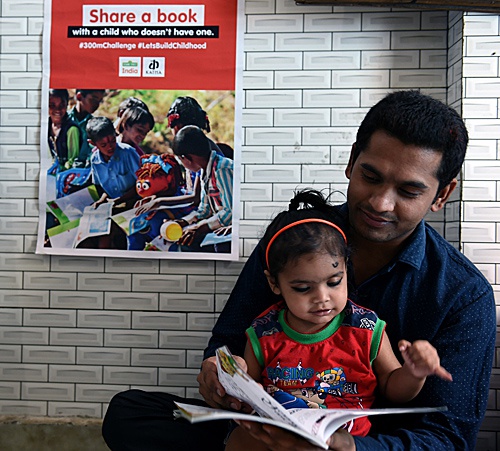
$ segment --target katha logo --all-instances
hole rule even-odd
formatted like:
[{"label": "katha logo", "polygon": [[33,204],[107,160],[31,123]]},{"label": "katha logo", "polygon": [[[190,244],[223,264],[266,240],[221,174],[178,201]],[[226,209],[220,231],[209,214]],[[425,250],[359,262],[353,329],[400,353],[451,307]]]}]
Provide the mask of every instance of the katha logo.
[{"label": "katha logo", "polygon": [[149,63],[148,68],[151,70],[155,70],[159,69],[160,63],[155,59],[154,59]]}]

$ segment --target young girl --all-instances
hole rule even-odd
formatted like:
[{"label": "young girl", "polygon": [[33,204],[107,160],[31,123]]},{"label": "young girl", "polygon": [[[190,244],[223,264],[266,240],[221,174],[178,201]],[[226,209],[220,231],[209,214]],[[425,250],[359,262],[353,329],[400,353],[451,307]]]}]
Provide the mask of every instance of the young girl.
[{"label": "young girl", "polygon": [[[437,352],[429,342],[421,340],[410,343],[404,340],[397,344],[405,363],[402,367],[393,352],[385,330],[385,323],[374,312],[353,303],[347,297],[347,265],[348,252],[346,236],[335,222],[336,214],[334,209],[318,191],[301,191],[291,200],[289,210],[281,213],[270,223],[261,242],[264,248],[267,268],[265,272],[272,291],[283,299],[257,317],[247,331],[247,343],[244,355],[250,375],[287,408],[351,408],[368,409],[375,399],[375,389],[392,402],[405,403],[418,395],[428,375],[436,375],[451,382],[452,377],[440,364]],[[226,451],[264,449],[243,428],[237,427],[229,437]],[[364,416],[343,426],[353,435],[366,435],[371,427],[368,418]]]},{"label": "young girl", "polygon": [[146,136],[153,128],[155,123],[154,118],[147,108],[146,109],[140,106],[133,106],[124,110],[119,119],[116,128],[118,135],[119,133],[118,141],[133,146],[140,157],[145,154],[143,150],[140,146]]}]

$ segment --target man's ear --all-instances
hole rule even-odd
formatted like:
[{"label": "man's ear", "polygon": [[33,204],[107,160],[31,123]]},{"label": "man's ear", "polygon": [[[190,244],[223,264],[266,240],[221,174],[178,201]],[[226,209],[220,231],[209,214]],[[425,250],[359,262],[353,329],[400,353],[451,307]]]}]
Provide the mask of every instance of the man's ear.
[{"label": "man's ear", "polygon": [[457,185],[457,180],[455,177],[451,182],[439,191],[434,202],[430,208],[432,212],[436,212],[442,209],[448,200],[455,189]]},{"label": "man's ear", "polygon": [[280,290],[277,282],[273,276],[271,276],[271,275],[267,269],[264,272],[265,274],[270,287],[274,294],[279,295],[281,294],[281,290]]},{"label": "man's ear", "polygon": [[355,149],[356,143],[354,143],[351,148],[351,151],[348,164],[347,165],[345,170],[345,174],[347,179],[350,179],[352,171],[353,161],[353,156]]}]

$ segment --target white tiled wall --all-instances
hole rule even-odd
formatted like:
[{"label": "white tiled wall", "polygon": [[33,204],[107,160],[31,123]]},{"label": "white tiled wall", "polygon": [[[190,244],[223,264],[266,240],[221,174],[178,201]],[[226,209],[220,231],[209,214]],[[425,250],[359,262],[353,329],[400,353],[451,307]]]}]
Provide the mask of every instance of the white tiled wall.
[{"label": "white tiled wall", "polygon": [[[245,6],[245,40],[243,112],[241,252],[247,257],[255,245],[267,220],[285,205],[296,187],[308,186],[345,191],[347,181],[343,173],[358,124],[370,107],[389,90],[417,87],[462,111],[470,131],[471,142],[460,190],[444,211],[428,219],[478,265],[494,286],[500,306],[500,123],[498,98],[500,94],[500,29],[499,16],[400,9],[296,5],[293,0],[247,0]],[[0,414],[69,415],[102,416],[112,394],[130,387],[170,391],[181,395],[196,396],[196,375],[211,328],[244,262],[188,262],[34,255],[37,208],[43,0],[0,0]],[[488,416],[480,436],[479,449],[497,449],[500,411],[500,369],[494,370]],[[500,349],[495,364],[500,368]]]}]

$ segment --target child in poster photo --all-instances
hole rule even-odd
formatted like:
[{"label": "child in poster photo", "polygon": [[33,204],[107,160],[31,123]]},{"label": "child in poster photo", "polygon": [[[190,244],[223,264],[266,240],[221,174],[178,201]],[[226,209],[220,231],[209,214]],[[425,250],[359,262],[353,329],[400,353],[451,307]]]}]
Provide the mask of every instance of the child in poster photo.
[{"label": "child in poster photo", "polygon": [[118,141],[122,143],[128,144],[134,148],[139,156],[146,154],[140,146],[149,132],[153,129],[155,122],[153,115],[149,111],[149,110],[139,106],[133,106],[124,110],[117,124],[116,130],[118,134]]}]

